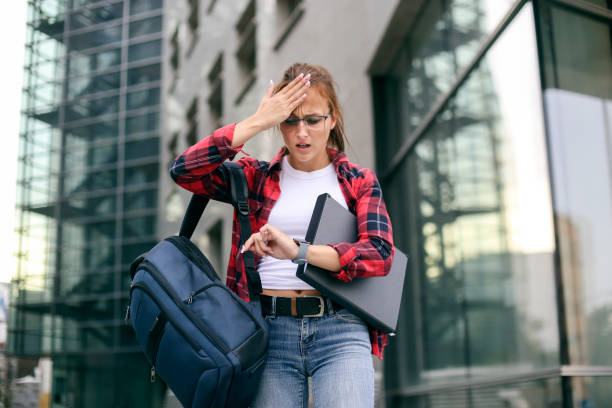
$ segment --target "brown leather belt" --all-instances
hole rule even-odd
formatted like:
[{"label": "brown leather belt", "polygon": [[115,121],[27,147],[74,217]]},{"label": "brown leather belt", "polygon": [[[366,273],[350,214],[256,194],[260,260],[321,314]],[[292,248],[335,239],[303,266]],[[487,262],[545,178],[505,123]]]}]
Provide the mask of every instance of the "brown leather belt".
[{"label": "brown leather belt", "polygon": [[262,308],[262,312],[264,316],[282,316],[305,317],[322,317],[324,314],[341,308],[341,306],[322,296],[311,296],[285,297],[265,295],[261,294],[260,297]]}]

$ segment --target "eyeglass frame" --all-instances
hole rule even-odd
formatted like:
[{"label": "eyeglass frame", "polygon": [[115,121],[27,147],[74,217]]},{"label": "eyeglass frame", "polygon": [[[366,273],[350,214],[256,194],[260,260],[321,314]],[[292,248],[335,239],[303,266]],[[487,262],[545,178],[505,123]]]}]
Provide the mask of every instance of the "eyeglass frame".
[{"label": "eyeglass frame", "polygon": [[[296,128],[299,126],[299,122],[303,122],[304,124],[307,128],[311,128],[312,125],[310,125],[305,121],[311,118],[316,118],[323,119],[324,121],[331,115],[332,111],[330,109],[330,112],[326,115],[312,115],[306,116],[302,118],[292,117],[294,118],[288,118],[281,122],[280,125],[282,126],[284,125],[290,128]],[[288,122],[286,121],[291,120],[295,122]]]}]

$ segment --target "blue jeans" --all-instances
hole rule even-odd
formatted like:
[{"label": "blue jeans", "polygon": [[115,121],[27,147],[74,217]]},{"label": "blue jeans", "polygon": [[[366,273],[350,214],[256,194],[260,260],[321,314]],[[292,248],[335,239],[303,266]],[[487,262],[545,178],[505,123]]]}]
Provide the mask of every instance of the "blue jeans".
[{"label": "blue jeans", "polygon": [[299,318],[287,316],[266,317],[270,331],[269,355],[264,370],[259,390],[251,406],[257,408],[278,408],[308,407],[308,377],[311,377],[314,407],[355,408],[365,407],[370,408],[374,406],[374,372],[371,354],[371,347],[367,326],[358,317],[343,308],[318,318]]}]

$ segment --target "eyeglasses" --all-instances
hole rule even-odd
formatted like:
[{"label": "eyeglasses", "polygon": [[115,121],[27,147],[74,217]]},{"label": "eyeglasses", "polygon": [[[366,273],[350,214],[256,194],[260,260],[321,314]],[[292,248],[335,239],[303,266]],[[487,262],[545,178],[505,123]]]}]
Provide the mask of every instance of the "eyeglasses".
[{"label": "eyeglasses", "polygon": [[293,129],[298,127],[300,122],[303,121],[307,128],[311,129],[315,129],[319,128],[323,125],[325,120],[329,117],[329,113],[328,115],[316,115],[308,116],[303,118],[291,117],[282,122],[281,125],[289,129]]}]

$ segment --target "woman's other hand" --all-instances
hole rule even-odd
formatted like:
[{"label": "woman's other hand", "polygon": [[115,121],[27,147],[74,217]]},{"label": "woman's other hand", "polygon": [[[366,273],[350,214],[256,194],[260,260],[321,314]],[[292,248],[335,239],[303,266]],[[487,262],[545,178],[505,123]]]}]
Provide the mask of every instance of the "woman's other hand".
[{"label": "woman's other hand", "polygon": [[268,89],[261,101],[255,114],[237,124],[235,128],[232,143],[232,147],[236,148],[242,145],[252,137],[258,133],[279,124],[283,121],[303,102],[306,97],[306,91],[310,85],[310,75],[305,75],[301,74],[278,92],[274,94],[274,83],[271,81]]},{"label": "woman's other hand", "polygon": [[294,259],[298,254],[299,249],[292,238],[289,237],[279,229],[271,225],[267,224],[261,228],[259,232],[252,234],[243,245],[242,252],[250,250],[262,257],[271,256],[278,259]]}]

